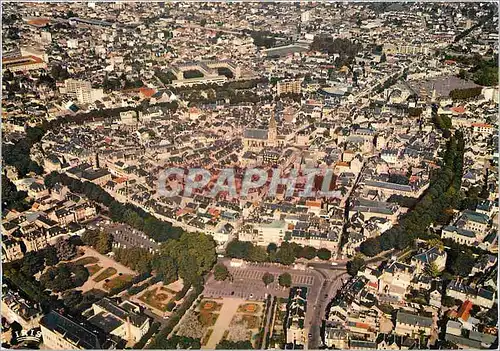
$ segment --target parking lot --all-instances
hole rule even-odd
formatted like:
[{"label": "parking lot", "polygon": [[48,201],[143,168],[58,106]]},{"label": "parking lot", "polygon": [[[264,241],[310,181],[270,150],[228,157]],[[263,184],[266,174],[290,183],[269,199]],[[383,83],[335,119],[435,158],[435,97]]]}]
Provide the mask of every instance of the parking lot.
[{"label": "parking lot", "polygon": [[[282,297],[288,297],[290,289],[281,287],[278,282],[278,278],[281,273],[288,272],[292,277],[292,286],[304,286],[311,287],[310,291],[311,293],[309,297],[315,302],[316,296],[320,289],[323,280],[315,271],[301,271],[281,266],[275,266],[254,264],[246,267],[237,268],[235,267],[228,267],[229,271],[232,276],[232,280],[227,280],[223,282],[217,281],[211,275],[207,280],[203,294],[204,296],[213,297],[233,297],[249,299],[261,300],[265,298],[267,294]],[[266,287],[262,281],[262,277],[266,272],[274,275],[274,281]]]},{"label": "parking lot", "polygon": [[[243,280],[261,280],[263,275],[265,272],[261,271],[253,270],[245,268],[234,268],[230,270],[234,280],[240,279]],[[306,274],[292,273],[292,283],[295,285],[313,285],[314,280],[313,276]],[[277,273],[269,272],[275,276],[275,282],[277,282],[278,278],[281,273]]]}]

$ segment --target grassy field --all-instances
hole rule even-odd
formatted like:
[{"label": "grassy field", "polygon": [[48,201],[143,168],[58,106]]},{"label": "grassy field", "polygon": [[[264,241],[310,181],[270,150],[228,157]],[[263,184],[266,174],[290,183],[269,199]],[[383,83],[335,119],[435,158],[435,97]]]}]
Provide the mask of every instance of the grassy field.
[{"label": "grassy field", "polygon": [[92,279],[96,282],[99,282],[108,278],[112,276],[117,273],[117,271],[116,269],[112,267],[108,267],[96,277]]},{"label": "grassy field", "polygon": [[107,282],[103,285],[103,288],[107,290],[110,290],[114,288],[120,287],[121,285],[126,283],[132,280],[133,278],[133,276],[132,275],[124,274],[120,276],[118,276]]},{"label": "grassy field", "polygon": [[78,259],[72,263],[75,263],[73,264],[82,265],[95,264],[99,262],[99,259],[95,257],[89,256]]}]

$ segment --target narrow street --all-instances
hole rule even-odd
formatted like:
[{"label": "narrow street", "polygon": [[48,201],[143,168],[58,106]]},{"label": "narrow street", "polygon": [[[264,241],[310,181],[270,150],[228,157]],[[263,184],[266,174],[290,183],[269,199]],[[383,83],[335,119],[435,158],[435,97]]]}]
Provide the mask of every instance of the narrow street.
[{"label": "narrow street", "polygon": [[343,284],[342,279],[347,279],[347,272],[339,273],[339,270],[315,270],[320,273],[325,279],[318,294],[318,298],[313,306],[308,306],[308,313],[312,313],[312,319],[309,325],[309,333],[311,336],[308,343],[308,349],[317,349],[322,346],[323,343],[321,339],[321,328],[324,318],[325,318],[326,308],[329,303],[334,297]]}]

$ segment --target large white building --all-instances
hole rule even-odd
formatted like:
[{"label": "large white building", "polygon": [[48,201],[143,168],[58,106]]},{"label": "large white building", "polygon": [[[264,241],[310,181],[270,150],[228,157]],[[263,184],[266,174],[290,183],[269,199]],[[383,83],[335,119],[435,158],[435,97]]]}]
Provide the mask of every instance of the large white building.
[{"label": "large white building", "polygon": [[103,89],[93,89],[89,81],[76,80],[72,79],[67,79],[65,82],[65,93],[71,96],[77,100],[81,104],[88,104],[92,103],[97,100],[101,100],[104,96]]},{"label": "large white building", "polygon": [[284,239],[285,235],[288,225],[284,220],[275,220],[271,222],[257,223],[253,225],[251,230],[246,232],[241,232],[239,235],[240,240],[245,241],[250,241],[257,245],[266,246],[272,243],[279,245]]}]

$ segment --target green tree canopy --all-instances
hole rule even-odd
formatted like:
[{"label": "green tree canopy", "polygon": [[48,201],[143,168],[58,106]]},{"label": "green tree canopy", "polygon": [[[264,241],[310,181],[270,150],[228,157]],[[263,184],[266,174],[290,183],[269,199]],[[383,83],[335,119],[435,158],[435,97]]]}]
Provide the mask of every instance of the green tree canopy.
[{"label": "green tree canopy", "polygon": [[262,280],[266,286],[267,286],[273,282],[274,282],[274,275],[268,272],[267,272],[262,276]]},{"label": "green tree canopy", "polygon": [[329,260],[331,257],[331,251],[325,248],[322,248],[317,251],[317,257],[323,260]]},{"label": "green tree canopy", "polygon": [[348,274],[352,276],[356,276],[359,270],[361,270],[366,264],[364,260],[364,259],[357,255],[352,260],[348,261],[346,266]]},{"label": "green tree canopy", "polygon": [[278,278],[278,282],[280,286],[285,287],[290,287],[292,283],[292,279],[291,275],[287,272],[283,272]]},{"label": "green tree canopy", "polygon": [[216,349],[229,350],[235,349],[238,350],[249,350],[253,349],[253,345],[252,345],[251,341],[247,340],[243,341],[239,341],[235,342],[225,339],[221,341],[216,345]]},{"label": "green tree canopy", "polygon": [[280,247],[276,255],[276,261],[284,265],[290,265],[294,263],[295,261],[295,252],[294,248],[291,244],[287,242],[283,242]]},{"label": "green tree canopy", "polygon": [[229,275],[229,271],[225,264],[221,264],[223,263],[219,263],[215,265],[214,270],[214,276],[215,280],[222,281],[223,281],[227,279]]},{"label": "green tree canopy", "polygon": [[160,251],[162,255],[171,256],[174,260],[178,268],[179,275],[184,279],[191,283],[197,283],[204,274],[211,270],[216,262],[215,245],[213,238],[202,233],[183,233],[178,240],[170,240],[162,244]]},{"label": "green tree canopy", "polygon": [[299,256],[310,260],[316,257],[317,252],[315,248],[311,246],[305,246],[300,250],[299,255]]}]

